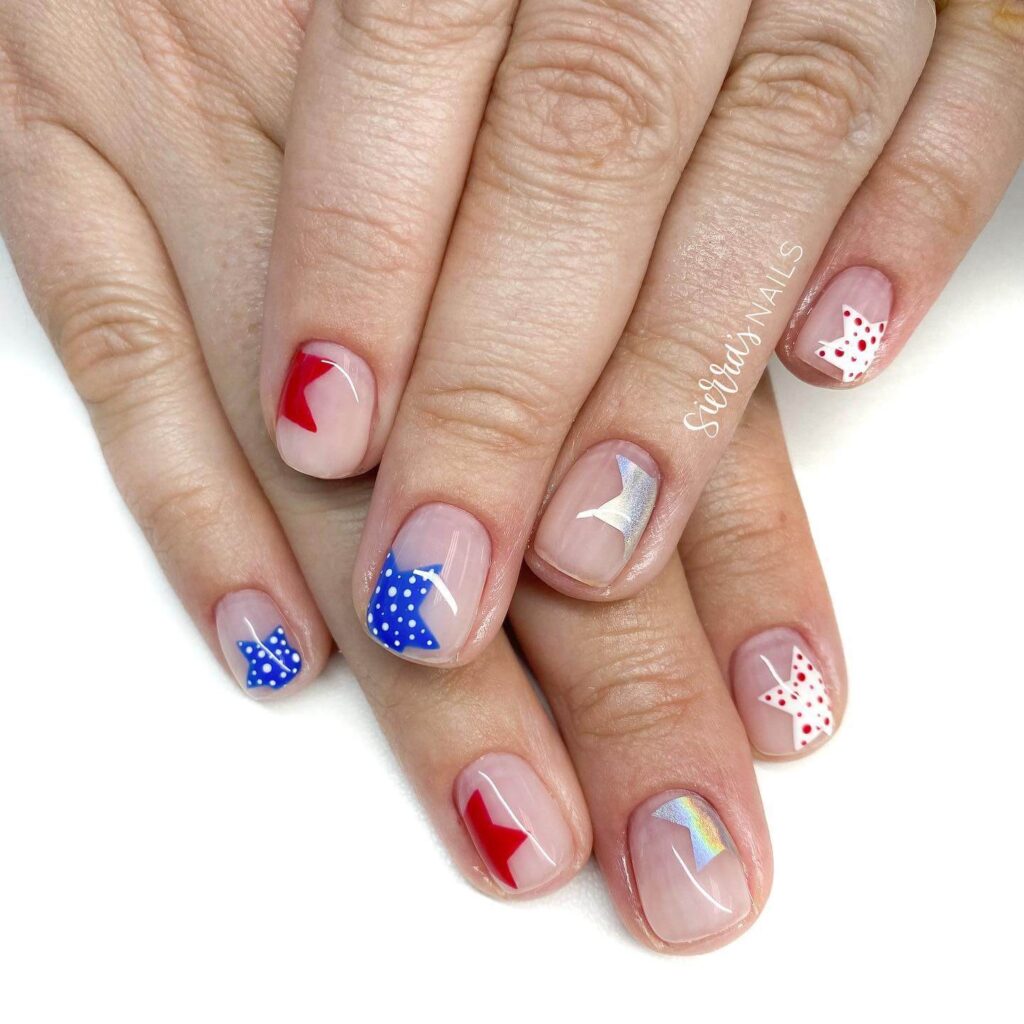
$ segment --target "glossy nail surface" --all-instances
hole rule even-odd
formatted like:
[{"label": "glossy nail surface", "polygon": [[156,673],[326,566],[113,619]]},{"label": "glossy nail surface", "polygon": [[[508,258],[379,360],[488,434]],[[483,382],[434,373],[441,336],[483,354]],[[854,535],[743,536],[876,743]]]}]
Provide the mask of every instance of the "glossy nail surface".
[{"label": "glossy nail surface", "polygon": [[819,744],[833,734],[834,719],[828,685],[823,676],[818,656],[800,634],[789,628],[778,628],[763,632],[749,639],[737,649],[732,661],[732,680],[734,700],[752,745],[757,751],[769,756],[788,756]]},{"label": "glossy nail surface", "polygon": [[667,944],[680,944],[701,940],[720,933],[740,923],[750,912],[752,905],[743,867],[727,829],[708,802],[693,792],[677,789],[649,799],[634,812],[629,825],[629,847],[634,875],[644,914],[652,930]]},{"label": "glossy nail surface", "polygon": [[276,443],[281,456],[288,465],[302,473],[321,478],[342,478],[354,472],[366,456],[376,397],[375,377],[366,362],[343,346],[328,341],[311,341],[303,345],[294,355],[282,389],[276,426]]},{"label": "glossy nail surface", "polygon": [[649,520],[657,498],[659,474],[657,465],[648,453],[634,444],[623,441],[607,441],[588,449],[568,472],[549,502],[537,529],[533,543],[534,552],[554,568],[572,578],[593,586],[607,586],[613,582],[631,558]]},{"label": "glossy nail surface", "polygon": [[572,867],[574,849],[571,833],[550,793],[528,763],[516,755],[496,753],[484,755],[460,773],[453,788],[456,805],[475,846],[495,881],[509,892],[523,893],[542,887]]},{"label": "glossy nail surface", "polygon": [[275,602],[267,594],[257,590],[242,590],[227,595],[218,603],[215,614],[216,629],[224,657],[239,686],[251,696],[258,698],[268,696],[285,688],[296,679],[302,668],[301,655],[288,636],[283,615]]},{"label": "glossy nail surface", "polygon": [[491,545],[487,531],[477,519],[464,510],[442,503],[421,506],[406,519],[391,545],[373,589],[366,610],[366,628],[372,637],[391,652],[410,660],[428,662],[448,662],[455,659],[474,625],[490,564]]},{"label": "glossy nail surface", "polygon": [[851,267],[836,275],[819,296],[801,328],[795,344],[796,355],[811,367],[832,379],[846,383],[853,383],[861,379],[883,348],[893,301],[893,285],[883,273],[871,267]]}]

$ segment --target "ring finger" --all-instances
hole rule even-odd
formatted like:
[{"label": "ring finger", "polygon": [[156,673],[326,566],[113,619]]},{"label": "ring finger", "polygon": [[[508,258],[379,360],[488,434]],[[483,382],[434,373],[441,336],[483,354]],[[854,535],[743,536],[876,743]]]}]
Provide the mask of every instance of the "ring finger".
[{"label": "ring finger", "polygon": [[674,558],[656,580],[639,595],[614,604],[582,604],[553,591],[525,573],[511,608],[511,620],[524,651],[545,692],[573,760],[591,812],[595,853],[622,919],[635,937],[665,952],[700,953],[732,940],[753,922],[767,898],[771,877],[771,851],[746,737],[686,589],[680,562]]}]

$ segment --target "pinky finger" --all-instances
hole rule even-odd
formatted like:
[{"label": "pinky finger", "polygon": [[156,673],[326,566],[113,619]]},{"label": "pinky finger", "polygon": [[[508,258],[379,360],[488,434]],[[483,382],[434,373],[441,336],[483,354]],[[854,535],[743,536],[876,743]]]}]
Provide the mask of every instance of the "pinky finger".
[{"label": "pinky finger", "polygon": [[0,198],[0,225],[28,296],[86,404],[112,474],[184,605],[244,691],[257,698],[295,689],[319,673],[331,650],[330,637],[278,524],[225,419],[209,379],[187,310],[158,236],[141,204],[115,170],[75,134],[48,123],[14,130],[0,162],[5,187]]},{"label": "pinky finger", "polygon": [[1015,4],[985,0],[946,0],[942,7],[931,55],[916,89],[890,141],[841,218],[777,354],[800,379],[823,386],[856,385],[876,375],[893,360],[936,298],[992,213],[1024,156],[1024,17]]}]

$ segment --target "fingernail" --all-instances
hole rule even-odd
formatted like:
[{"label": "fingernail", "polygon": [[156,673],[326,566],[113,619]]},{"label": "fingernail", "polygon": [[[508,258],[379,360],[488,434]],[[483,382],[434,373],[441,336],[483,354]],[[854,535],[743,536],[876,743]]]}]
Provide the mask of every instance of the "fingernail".
[{"label": "fingernail", "polygon": [[574,847],[571,833],[554,800],[536,773],[522,758],[511,754],[497,753],[485,755],[463,770],[455,781],[454,800],[471,838],[494,880],[507,891],[522,893],[539,888],[567,870],[572,865]]},{"label": "fingernail", "polygon": [[216,628],[224,657],[239,686],[251,696],[263,697],[281,690],[294,681],[302,669],[301,655],[287,635],[284,618],[275,602],[263,592],[256,590],[242,590],[227,595],[218,603],[215,613]]},{"label": "fingernail", "polygon": [[732,840],[720,818],[707,801],[693,792],[679,790],[661,794],[645,802],[634,812],[629,829],[629,848],[641,905],[651,929],[667,944],[694,942],[722,932],[743,920],[750,912],[752,905],[743,867]]},{"label": "fingernail", "polygon": [[751,744],[757,751],[770,756],[790,755],[822,742],[833,733],[834,720],[828,687],[823,677],[818,656],[800,634],[789,628],[775,628],[753,637],[737,648],[732,665],[732,681],[735,704],[743,721]]},{"label": "fingernail", "polygon": [[328,341],[312,341],[303,345],[294,355],[282,390],[276,427],[276,443],[281,456],[288,465],[302,473],[321,478],[339,478],[349,475],[359,467],[366,455],[376,397],[375,377],[367,363],[343,346]]},{"label": "fingernail", "polygon": [[372,637],[391,652],[414,661],[443,662],[454,660],[473,627],[490,565],[491,543],[486,529],[470,513],[445,503],[423,505],[409,516],[397,534],[386,557],[367,606],[366,625]]},{"label": "fingernail", "polygon": [[619,575],[632,556],[649,520],[656,501],[660,476],[656,462],[646,451],[629,442],[614,440],[599,444],[585,452],[569,471],[550,500],[535,534],[533,547],[536,554],[565,575],[592,586],[608,586]]},{"label": "fingernail", "polygon": [[893,300],[893,287],[888,278],[878,270],[868,267],[851,267],[839,273],[821,293],[805,320],[795,343],[795,352],[805,363],[834,380],[851,383],[860,379],[877,357],[883,346]]}]

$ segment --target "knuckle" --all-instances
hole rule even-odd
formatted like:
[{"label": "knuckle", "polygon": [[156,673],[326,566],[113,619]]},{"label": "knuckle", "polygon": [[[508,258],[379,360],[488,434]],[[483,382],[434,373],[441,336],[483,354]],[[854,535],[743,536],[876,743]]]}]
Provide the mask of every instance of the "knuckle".
[{"label": "knuckle", "polygon": [[844,143],[872,136],[879,128],[881,107],[880,83],[863,56],[854,49],[831,41],[803,39],[783,48],[754,50],[741,56],[731,68],[713,115],[717,127],[738,135],[741,140],[782,157],[842,159]]},{"label": "knuckle", "polygon": [[148,478],[145,488],[135,488],[130,484],[124,488],[125,499],[160,562],[174,561],[181,552],[194,550],[204,537],[219,532],[230,499],[227,490],[210,480],[195,475],[169,478],[164,475],[158,482]]},{"label": "knuckle", "polygon": [[662,174],[678,162],[681,144],[681,93],[679,73],[665,40],[645,20],[595,16],[594,10],[584,5],[578,13],[528,23],[502,65],[495,87],[493,112],[487,118],[504,159],[528,160],[544,169],[570,170],[585,181],[645,178]]},{"label": "knuckle", "polygon": [[[715,326],[697,317],[680,323],[676,310],[697,309],[700,302],[679,301],[670,309],[648,312],[642,320],[635,321],[613,356],[624,368],[623,378],[636,381],[641,392],[681,398],[702,394],[698,383],[709,376],[709,364],[723,362],[723,339],[728,340],[728,336]],[[752,347],[746,359],[763,360]]]},{"label": "knuckle", "polygon": [[158,297],[123,283],[85,282],[64,289],[55,299],[53,307],[56,311],[52,333],[59,354],[74,385],[84,401],[93,407],[109,407],[119,399],[137,401],[143,392],[151,393],[162,378],[177,377],[196,355],[188,341],[189,330],[178,310],[168,308]]},{"label": "knuckle", "polygon": [[299,268],[308,273],[327,273],[330,279],[340,266],[371,274],[426,273],[432,261],[423,244],[423,234],[415,226],[422,221],[413,210],[402,211],[397,197],[403,191],[397,187],[386,194],[355,193],[342,202],[335,202],[329,195],[313,193],[302,197],[291,210],[297,241],[293,248],[294,258]]},{"label": "knuckle", "polygon": [[610,740],[652,739],[670,736],[686,721],[695,717],[708,695],[713,679],[684,664],[678,639],[665,630],[649,627],[643,631],[643,644],[637,643],[637,624],[631,621],[620,636],[602,634],[601,663],[586,666],[590,670],[578,673],[555,697],[572,723],[572,732],[580,741],[601,743]]},{"label": "knuckle", "polygon": [[947,146],[934,133],[929,140],[919,139],[916,145],[896,150],[885,157],[886,188],[896,207],[903,209],[910,223],[926,222],[952,240],[959,239],[977,227],[984,216],[982,208],[983,194],[974,183],[984,178],[983,170],[973,171],[964,166],[968,157],[954,139]]},{"label": "knuckle", "polygon": [[401,4],[388,3],[381,0],[333,0],[337,16],[335,23],[349,45],[356,45],[380,58],[394,60],[396,56],[423,58],[425,54],[437,55],[439,51],[455,48],[461,51],[482,36],[505,30],[511,19],[510,5],[504,0],[409,0]]},{"label": "knuckle", "polygon": [[522,462],[541,461],[549,457],[556,434],[562,427],[562,416],[552,416],[552,410],[559,408],[557,390],[522,366],[492,364],[485,366],[462,364],[453,368],[451,361],[433,359],[424,364],[426,382],[416,390],[412,410],[424,430],[438,433],[460,449],[481,452],[488,457],[513,457]]},{"label": "knuckle", "polygon": [[764,441],[740,430],[731,443],[730,452],[701,494],[702,514],[691,522],[681,541],[680,550],[691,584],[706,586],[720,579],[748,578],[763,581],[771,578],[773,572],[792,563],[794,552],[805,549],[808,535],[802,513],[780,491],[780,481],[788,481],[791,472],[785,455],[767,457]]}]

